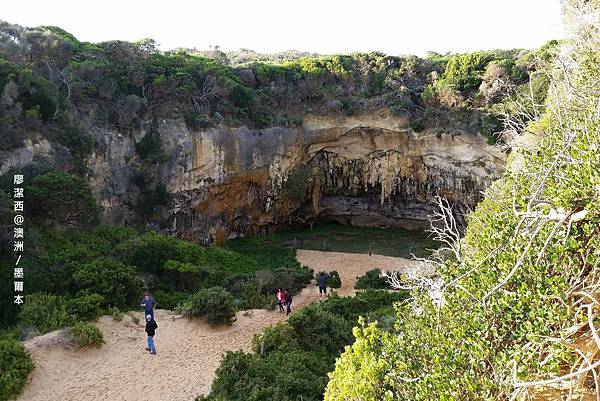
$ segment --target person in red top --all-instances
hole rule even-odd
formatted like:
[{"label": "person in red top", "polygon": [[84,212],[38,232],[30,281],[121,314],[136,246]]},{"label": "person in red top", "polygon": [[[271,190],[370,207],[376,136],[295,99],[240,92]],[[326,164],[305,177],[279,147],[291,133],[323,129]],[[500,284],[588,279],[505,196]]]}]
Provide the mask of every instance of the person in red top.
[{"label": "person in red top", "polygon": [[276,293],[276,297],[277,303],[279,307],[280,312],[283,312],[284,310],[285,300],[285,296],[283,290],[280,288],[278,288]]}]

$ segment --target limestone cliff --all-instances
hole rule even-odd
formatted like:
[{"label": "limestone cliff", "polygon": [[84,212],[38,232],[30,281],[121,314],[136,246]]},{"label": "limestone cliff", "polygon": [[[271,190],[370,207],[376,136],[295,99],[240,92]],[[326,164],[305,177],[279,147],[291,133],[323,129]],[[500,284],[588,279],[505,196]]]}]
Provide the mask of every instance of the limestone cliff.
[{"label": "limestone cliff", "polygon": [[[128,135],[88,125],[96,140],[95,151],[87,161],[87,177],[99,202],[104,208],[104,220],[108,222],[133,221],[133,209],[142,186],[135,179],[141,174],[153,176],[155,181],[164,184],[172,196],[171,202],[156,219],[162,227],[184,238],[205,243],[220,242],[233,236],[271,231],[284,224],[320,218],[329,218],[352,224],[398,225],[412,228],[424,226],[434,196],[439,195],[473,208],[482,192],[503,170],[504,156],[476,133],[459,132],[449,135],[430,130],[417,134],[410,130],[406,120],[382,112],[350,117],[305,115],[299,128],[274,127],[258,130],[222,126],[196,132],[191,132],[181,120],[160,120],[157,127],[166,156],[165,162],[149,165],[140,161],[134,146],[150,128],[144,126]],[[3,155],[2,174],[13,167],[20,167],[43,160],[60,169],[69,163],[60,157],[63,151],[40,139],[11,154]],[[286,191],[290,174],[299,169],[306,171],[306,192],[301,196],[290,196]]]},{"label": "limestone cliff", "polygon": [[[440,195],[472,208],[481,196],[481,192],[502,172],[505,157],[477,134],[438,135],[434,132],[412,133],[403,119],[372,114],[348,118],[305,116],[301,127],[296,129],[272,128],[256,131],[243,128],[218,128],[189,135],[187,145],[171,146],[172,152],[180,152],[171,170],[164,175],[169,191],[175,194],[172,210],[172,230],[182,237],[201,241],[222,240],[240,234],[265,232],[280,225],[326,217],[352,224],[400,225],[411,228],[425,225],[435,196]],[[307,197],[298,199],[287,195],[285,189],[289,175],[300,167],[309,170]]]}]

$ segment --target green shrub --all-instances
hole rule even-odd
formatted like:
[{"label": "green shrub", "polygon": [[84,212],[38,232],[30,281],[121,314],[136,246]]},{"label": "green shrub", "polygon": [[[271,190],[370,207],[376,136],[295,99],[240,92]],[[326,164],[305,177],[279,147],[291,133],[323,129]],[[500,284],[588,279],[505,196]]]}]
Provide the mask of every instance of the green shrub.
[{"label": "green shrub", "polygon": [[204,289],[190,296],[188,300],[183,303],[177,311],[184,316],[192,316],[205,318],[208,323],[218,324],[223,323],[230,323],[235,316],[236,312],[233,296],[221,287],[215,287]]},{"label": "green shrub", "polygon": [[483,72],[486,66],[494,57],[493,53],[485,52],[477,52],[465,54],[454,55],[449,58],[445,71],[441,78],[435,83],[441,87],[448,86],[466,95],[471,94],[476,91],[481,83]]},{"label": "green shrub", "polygon": [[247,354],[241,351],[226,353],[216,373],[216,377],[211,388],[211,395],[202,399],[215,401],[219,400],[238,401],[290,400],[317,401],[322,400],[323,390],[327,382],[327,371],[330,367],[323,359],[316,355],[299,351],[283,352],[270,352],[261,357],[255,354]]},{"label": "green shrub", "polygon": [[264,292],[274,294],[278,288],[286,289],[287,288],[294,293],[296,293],[309,284],[312,279],[312,272],[307,269],[293,269],[286,268],[274,270],[272,279],[263,289]]},{"label": "green shrub", "polygon": [[102,333],[95,325],[90,323],[79,322],[68,328],[67,332],[70,339],[73,343],[75,343],[78,347],[82,347],[92,345],[98,348],[102,346],[105,342]]},{"label": "green shrub", "polygon": [[426,127],[426,122],[424,118],[420,117],[414,117],[416,118],[411,118],[409,122],[409,125],[414,132],[422,132]]},{"label": "green shrub", "polygon": [[68,326],[73,321],[72,317],[69,313],[68,304],[64,297],[42,293],[34,293],[27,296],[26,301],[22,306],[22,309],[19,315],[19,320],[21,325],[27,327],[32,327],[39,334],[44,334],[48,332]]},{"label": "green shrub", "polygon": [[168,275],[172,276],[172,281],[177,282],[177,287],[183,291],[188,290],[195,289],[197,285],[197,278],[202,269],[200,267],[190,263],[184,263],[172,260],[169,260],[163,265]]},{"label": "green shrub", "polygon": [[253,309],[267,309],[271,310],[275,308],[276,304],[276,300],[274,295],[270,294],[266,294],[259,292],[256,287],[246,287],[239,298],[239,302],[236,308],[240,310]]},{"label": "green shrub", "polygon": [[[259,238],[245,237],[247,238],[238,238],[228,241],[226,245],[228,250],[230,250],[245,255],[255,261],[256,265],[252,271],[263,270],[267,270],[274,271],[283,268],[302,268],[295,257],[295,251],[291,252],[289,248],[277,246],[267,241],[264,241]],[[249,268],[244,271],[238,273],[249,273]]]},{"label": "green shrub", "polygon": [[112,316],[113,320],[118,321],[122,321],[122,320],[124,316],[123,312],[117,307],[116,306],[112,306],[107,309],[108,315]]},{"label": "green shrub", "polygon": [[364,276],[359,277],[354,287],[356,289],[366,289],[370,288],[377,289],[384,289],[391,288],[386,278],[381,277],[381,270],[377,268],[367,271]]},{"label": "green shrub", "polygon": [[247,273],[249,274],[237,274],[229,277],[223,280],[222,285],[225,289],[231,293],[235,297],[240,297],[243,292],[249,287],[253,288],[257,288],[257,283],[255,274]]},{"label": "green shrub", "polygon": [[166,161],[167,157],[163,149],[161,140],[160,135],[157,131],[151,130],[142,138],[140,142],[136,143],[135,146],[136,150],[140,156],[141,159],[152,163],[157,163]]},{"label": "green shrub", "polygon": [[219,401],[226,400],[261,400],[275,398],[290,400],[322,400],[324,387],[327,382],[327,372],[332,370],[335,360],[339,353],[352,340],[352,327],[360,315],[379,318],[386,327],[394,323],[387,316],[394,302],[406,298],[407,294],[398,292],[391,293],[379,290],[360,291],[358,297],[340,297],[334,294],[320,304],[312,304],[304,307],[291,316],[289,320],[265,329],[262,335],[254,336],[252,343],[254,354],[239,352],[226,354],[218,370],[209,396],[198,399]]},{"label": "green shrub", "polygon": [[365,289],[357,292],[355,296],[358,299],[368,304],[372,311],[380,308],[384,308],[394,303],[408,299],[410,296],[410,291],[406,290],[400,290],[390,291],[374,289]]},{"label": "green shrub", "polygon": [[366,318],[369,323],[377,322],[377,326],[380,330],[390,332],[390,333],[394,331],[394,324],[397,319],[396,312],[392,304],[388,306],[380,308],[367,315]]},{"label": "green shrub", "polygon": [[308,193],[309,186],[311,177],[311,172],[309,168],[297,168],[291,172],[287,179],[284,191],[286,195],[299,201],[301,201],[305,199]]},{"label": "green shrub", "polygon": [[74,319],[85,321],[91,321],[97,319],[102,313],[102,306],[104,299],[101,295],[95,294],[90,294],[77,297],[70,300],[68,306],[68,312],[76,318]]},{"label": "green shrub", "polygon": [[141,296],[141,283],[137,280],[135,269],[132,267],[107,257],[101,257],[93,261],[85,263],[77,267],[73,275],[73,279],[76,287],[81,293],[96,294],[101,295],[104,299],[104,305],[126,306],[131,304]]},{"label": "green shrub", "polygon": [[33,179],[30,186],[26,188],[26,201],[31,204],[30,211],[36,216],[59,225],[84,226],[92,226],[98,223],[100,208],[93,197],[90,186],[85,179],[61,172],[48,172]]},{"label": "green shrub", "polygon": [[154,231],[151,231],[143,235],[128,242],[125,246],[123,257],[125,263],[137,267],[138,271],[142,271],[154,273],[158,275],[164,275],[165,272],[164,265],[169,260],[203,266],[209,265],[207,258],[209,250],[192,243],[169,236],[159,234]]},{"label": "green shrub", "polygon": [[170,310],[175,310],[179,304],[184,303],[189,297],[189,293],[182,292],[164,291],[158,290],[153,292],[153,296],[157,304],[157,308],[165,309]]},{"label": "green shrub", "polygon": [[20,393],[27,380],[28,374],[33,370],[34,365],[29,354],[25,349],[20,341],[12,338],[0,338],[0,400],[5,401],[16,398]]},{"label": "green shrub", "polygon": [[352,324],[344,319],[322,309],[317,305],[308,305],[290,316],[288,321],[294,330],[298,342],[303,349],[307,351],[318,351],[326,353],[324,354],[336,355],[342,351],[345,345],[349,344],[352,339]]},{"label": "green shrub", "polygon": [[343,318],[351,322],[355,323],[360,315],[366,315],[371,308],[368,303],[358,297],[341,297],[335,293],[328,296],[320,305],[322,310]]},{"label": "green shrub", "polygon": [[334,270],[328,273],[330,277],[327,284],[330,288],[337,289],[341,288],[342,282],[341,283],[341,278],[338,272]]},{"label": "green shrub", "polygon": [[281,322],[273,326],[267,327],[261,335],[255,335],[253,338],[253,351],[256,353],[260,353],[262,348],[263,353],[265,354],[273,352],[288,352],[300,349],[293,327],[286,322]]}]

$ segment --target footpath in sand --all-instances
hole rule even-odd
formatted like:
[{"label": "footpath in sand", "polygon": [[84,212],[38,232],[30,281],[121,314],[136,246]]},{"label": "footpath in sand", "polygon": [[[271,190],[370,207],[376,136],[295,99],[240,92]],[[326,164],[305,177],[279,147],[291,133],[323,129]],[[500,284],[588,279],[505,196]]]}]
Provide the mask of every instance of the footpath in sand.
[{"label": "footpath in sand", "polygon": [[[267,327],[285,319],[285,315],[278,311],[254,310],[238,312],[236,321],[230,326],[213,327],[199,320],[172,319],[172,311],[156,310],[155,315],[159,327],[155,339],[158,355],[152,356],[145,352],[146,342],[142,312],[134,313],[141,321],[137,324],[127,315],[119,322],[108,316],[101,317],[97,324],[104,336],[106,342],[101,348],[69,349],[57,343],[58,331],[25,341],[25,346],[31,354],[36,366],[19,400],[26,401],[177,401],[181,400],[192,401],[200,394],[208,394],[222,355],[227,351],[241,350],[250,351],[252,336],[260,333]],[[341,295],[351,295],[355,292],[353,287],[357,277],[374,268],[385,270],[403,270],[411,266],[411,262],[405,259],[374,255],[298,250],[297,257],[300,263],[315,270],[339,271],[343,287],[336,291]],[[294,297],[294,310],[318,299],[317,287],[313,284]]]}]

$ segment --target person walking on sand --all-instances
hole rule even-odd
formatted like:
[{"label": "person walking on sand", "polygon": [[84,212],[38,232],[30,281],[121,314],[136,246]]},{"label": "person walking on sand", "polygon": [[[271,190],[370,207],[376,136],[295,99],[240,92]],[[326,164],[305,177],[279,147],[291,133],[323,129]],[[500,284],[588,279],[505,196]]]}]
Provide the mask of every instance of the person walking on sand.
[{"label": "person walking on sand", "polygon": [[284,293],[284,296],[286,308],[286,315],[288,315],[291,313],[292,295],[290,290],[288,289],[286,289]]},{"label": "person walking on sand", "polygon": [[317,277],[317,282],[319,289],[320,302],[322,302],[323,298],[327,296],[327,281],[329,280],[330,276],[324,272],[322,270]]},{"label": "person walking on sand", "polygon": [[146,325],[145,330],[147,334],[147,346],[146,350],[152,355],[156,355],[156,350],[153,338],[156,330],[159,327],[153,317],[149,314],[146,314]]},{"label": "person walking on sand", "polygon": [[144,307],[144,313],[146,315],[150,315],[154,320],[154,310],[156,306],[156,302],[155,301],[150,295],[148,292],[146,292],[143,300],[141,301],[140,306]]},{"label": "person walking on sand", "polygon": [[284,293],[282,289],[280,288],[278,288],[276,293],[276,297],[277,303],[279,307],[280,312],[282,312],[284,311],[285,299]]}]

